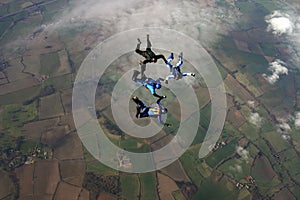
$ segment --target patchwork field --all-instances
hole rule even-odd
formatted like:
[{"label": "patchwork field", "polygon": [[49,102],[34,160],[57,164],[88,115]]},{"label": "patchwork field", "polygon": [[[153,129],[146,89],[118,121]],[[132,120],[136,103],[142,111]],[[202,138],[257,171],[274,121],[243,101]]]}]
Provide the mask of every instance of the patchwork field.
[{"label": "patchwork field", "polygon": [[53,118],[54,117],[60,116],[64,114],[64,110],[61,102],[61,98],[59,93],[57,93],[55,94],[41,98],[40,102],[39,113],[39,119]]},{"label": "patchwork field", "polygon": [[[185,82],[191,84],[197,96],[201,115],[198,131],[191,147],[174,163],[155,172],[140,174],[128,174],[116,171],[102,164],[91,155],[82,144],[77,134],[72,115],[72,87],[78,70],[82,62],[95,46],[116,32],[121,31],[129,24],[146,25],[132,13],[153,15],[145,10],[150,7],[156,14],[166,3],[158,2],[152,5],[142,2],[136,7],[128,7],[133,2],[119,3],[115,12],[117,17],[113,17],[108,9],[96,18],[89,19],[95,12],[76,10],[78,2],[65,0],[54,1],[32,0],[0,0],[0,142],[0,199],[53,199],[129,199],[169,199],[173,200],[204,199],[300,199],[300,173],[299,166],[300,138],[295,125],[294,116],[299,107],[299,71],[293,60],[296,49],[291,46],[289,37],[284,34],[277,36],[267,30],[266,16],[276,10],[282,12],[284,18],[288,12],[293,23],[296,19],[299,7],[297,3],[292,8],[286,4],[295,2],[258,0],[246,1],[201,1],[169,3],[176,12],[164,13],[163,26],[182,30],[203,45],[217,65],[225,84],[227,97],[227,117],[221,136],[210,154],[202,159],[198,159],[198,153],[211,120],[211,104],[208,89],[202,77],[197,72],[195,78],[189,76],[183,80],[171,80],[169,84]],[[98,121],[107,136],[115,145],[132,152],[143,153],[159,149],[168,144],[177,132],[180,122],[188,118],[183,111],[190,110],[189,105],[180,105],[174,94],[165,85],[157,92],[168,96],[163,102],[169,110],[167,122],[171,123],[173,127],[166,127],[153,137],[146,139],[138,139],[130,137],[117,126],[111,112],[111,94],[115,84],[126,71],[139,68],[137,64],[141,57],[134,52],[135,44],[130,52],[114,60],[99,81],[95,99]],[[279,80],[274,84],[270,84],[263,75],[272,73],[267,67],[276,59],[281,59],[286,62],[289,69],[288,75],[279,76]],[[144,99],[147,104],[155,102],[155,98],[141,87],[134,94]],[[139,126],[148,125],[150,119],[135,119],[135,105],[130,101],[130,115]],[[155,64],[148,64],[146,72],[147,76],[158,65],[164,65],[162,60]],[[262,118],[258,125],[249,120],[254,112]],[[291,128],[284,133],[279,128],[280,122],[286,122]],[[196,71],[185,59],[183,71]],[[205,31],[211,28],[218,33],[217,39]],[[130,84],[135,84],[131,81],[121,86],[125,93]],[[161,23],[158,16],[151,24]],[[171,52],[154,49],[166,55]],[[108,2],[98,7],[113,6]],[[27,164],[17,163],[24,158]],[[85,2],[79,6],[85,7],[90,2]],[[211,40],[202,40],[207,34]],[[153,36],[153,46],[158,43]],[[41,146],[46,146],[45,155]],[[144,36],[140,36],[144,45]],[[166,76],[161,69],[161,76]],[[173,24],[180,24],[180,28]]]}]

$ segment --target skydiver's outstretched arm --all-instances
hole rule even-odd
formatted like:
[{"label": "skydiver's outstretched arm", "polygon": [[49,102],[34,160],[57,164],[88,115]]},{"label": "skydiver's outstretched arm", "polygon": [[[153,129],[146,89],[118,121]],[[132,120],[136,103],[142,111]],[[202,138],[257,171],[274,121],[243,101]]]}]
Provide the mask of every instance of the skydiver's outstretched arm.
[{"label": "skydiver's outstretched arm", "polygon": [[182,76],[190,76],[195,77],[195,73],[182,73]]},{"label": "skydiver's outstretched arm", "polygon": [[168,63],[168,62],[164,55],[160,54],[159,55],[155,55],[155,59],[158,60],[159,59],[163,59],[166,64]]}]

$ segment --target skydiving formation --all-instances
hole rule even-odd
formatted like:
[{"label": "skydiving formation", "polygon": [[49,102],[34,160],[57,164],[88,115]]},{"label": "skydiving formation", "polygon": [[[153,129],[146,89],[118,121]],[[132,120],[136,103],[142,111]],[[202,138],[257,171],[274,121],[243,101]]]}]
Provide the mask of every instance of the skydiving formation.
[{"label": "skydiving formation", "polygon": [[[135,83],[146,88],[153,96],[158,98],[155,104],[150,106],[146,106],[138,97],[132,95],[132,99],[136,104],[136,118],[147,118],[145,117],[157,118],[160,124],[161,124],[170,128],[171,124],[163,122],[162,117],[163,114],[167,114],[168,110],[161,105],[161,100],[167,98],[165,95],[159,95],[155,92],[162,87],[161,82],[164,80],[165,84],[168,84],[169,79],[173,79],[177,80],[183,78],[181,77],[190,76],[195,77],[195,73],[185,73],[181,72],[181,67],[183,64],[183,53],[181,52],[178,57],[178,62],[174,67],[171,62],[174,58],[174,54],[172,52],[166,60],[165,55],[159,54],[157,55],[151,50],[152,44],[151,45],[149,34],[147,34],[147,46],[145,51],[140,50],[141,41],[138,37],[138,43],[135,52],[145,58],[145,60],[139,62],[141,72],[134,70],[133,74],[132,79]],[[162,59],[170,70],[170,74],[165,79],[160,78],[154,79],[146,76],[145,73],[147,63],[156,63],[158,59]],[[137,77],[140,73],[140,78]]]}]

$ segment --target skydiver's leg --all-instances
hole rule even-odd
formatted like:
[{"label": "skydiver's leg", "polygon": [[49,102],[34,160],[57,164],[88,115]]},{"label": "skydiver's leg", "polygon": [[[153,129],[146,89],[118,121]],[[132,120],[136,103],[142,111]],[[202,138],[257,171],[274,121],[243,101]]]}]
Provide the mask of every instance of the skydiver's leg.
[{"label": "skydiver's leg", "polygon": [[166,63],[170,70],[171,73],[172,71],[173,66],[172,66],[171,62],[173,59],[174,57],[172,52],[167,59],[167,63]]},{"label": "skydiver's leg", "polygon": [[146,68],[146,64],[144,64],[141,60],[139,64],[141,68],[141,79],[146,79],[147,77],[145,75]]},{"label": "skydiver's leg", "polygon": [[155,93],[152,95],[160,99],[161,98],[166,98],[166,96],[161,96],[156,93]]},{"label": "skydiver's leg", "polygon": [[138,97],[134,96],[133,95],[132,99],[137,105],[138,106],[142,109],[146,107],[144,104]]},{"label": "skydiver's leg", "polygon": [[160,101],[165,98],[163,97],[161,97],[155,102],[160,105]]},{"label": "skydiver's leg", "polygon": [[167,62],[170,63],[174,58],[174,56],[172,52],[167,59]]},{"label": "skydiver's leg", "polygon": [[179,59],[176,65],[176,66],[179,70],[182,65],[183,63],[182,53],[179,55]]},{"label": "skydiver's leg", "polygon": [[143,86],[144,84],[144,82],[142,80],[137,78],[137,77],[140,72],[139,72],[136,70],[134,70],[134,73],[132,77],[132,80],[138,84],[139,85]]},{"label": "skydiver's leg", "polygon": [[132,80],[135,81],[137,80],[137,76],[138,76],[140,72],[139,72],[136,70],[135,69],[132,77]]},{"label": "skydiver's leg", "polygon": [[160,54],[159,55],[155,55],[155,57],[158,61],[158,59],[163,59],[166,64],[168,63],[168,62],[164,55]]},{"label": "skydiver's leg", "polygon": [[168,75],[165,80],[165,83],[168,84],[169,79],[174,79],[176,77],[172,74],[170,75]]},{"label": "skydiver's leg", "polygon": [[140,48],[141,42],[139,38],[137,39],[138,41],[137,46],[135,51],[138,52],[136,51],[140,51]]},{"label": "skydiver's leg", "polygon": [[136,118],[138,118],[142,110],[146,107],[142,101],[141,100],[140,101],[138,97],[134,96],[133,95],[132,100],[137,104],[136,109]]},{"label": "skydiver's leg", "polygon": [[147,47],[145,48],[150,48],[151,50],[152,45],[149,38],[149,34],[147,34]]},{"label": "skydiver's leg", "polygon": [[145,58],[147,58],[147,52],[145,51],[140,50],[140,47],[141,43],[140,39],[136,39],[138,40],[137,46],[135,50],[136,53],[144,57]]},{"label": "skydiver's leg", "polygon": [[[147,60],[147,59],[143,61],[143,64],[151,63],[151,60]],[[145,56],[144,56],[145,58],[147,57]]]}]

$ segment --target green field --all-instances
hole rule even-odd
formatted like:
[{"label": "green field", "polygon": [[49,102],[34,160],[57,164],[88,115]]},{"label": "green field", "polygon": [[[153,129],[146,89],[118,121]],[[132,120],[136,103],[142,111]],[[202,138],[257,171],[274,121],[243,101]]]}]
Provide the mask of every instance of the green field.
[{"label": "green field", "polygon": [[233,125],[226,121],[224,125],[224,126],[221,137],[220,139],[225,140],[229,137],[235,137],[233,138],[240,137],[241,135],[240,131],[238,131]]},{"label": "green field", "polygon": [[292,188],[291,191],[294,195],[296,198],[296,199],[300,199],[300,187],[296,186]]},{"label": "green field", "polygon": [[3,4],[0,6],[0,10],[1,16],[5,16],[4,15],[8,14],[8,4]]},{"label": "green field", "polygon": [[126,200],[137,200],[139,195],[139,180],[137,175],[135,174],[123,174],[123,172],[120,176],[121,190],[121,196]]},{"label": "green field", "polygon": [[274,1],[266,0],[256,0],[256,2],[260,4],[270,12],[274,11],[275,10],[280,9],[280,7],[278,7]]},{"label": "green field", "polygon": [[180,158],[180,160],[185,171],[189,177],[198,188],[201,185],[203,178],[200,174],[198,170],[197,171],[197,166],[201,164],[201,162],[198,157],[198,155],[195,151],[187,150]]},{"label": "green field", "polygon": [[58,69],[60,65],[60,62],[58,52],[53,52],[51,53],[45,54],[41,54],[40,57],[40,66],[41,64],[40,74],[45,75],[53,75]]},{"label": "green field", "polygon": [[86,163],[86,172],[92,172],[96,174],[99,174],[108,176],[112,175],[110,176],[118,175],[119,173],[119,172],[103,164],[99,161],[94,158],[86,149],[87,148],[83,148],[84,150],[84,156]]},{"label": "green field", "polygon": [[236,145],[237,145],[236,140],[233,140],[225,146],[224,147],[220,147],[212,154],[205,159],[208,165],[213,168],[224,159],[225,159],[230,156],[234,154],[235,153]]},{"label": "green field", "polygon": [[10,135],[6,134],[1,134],[0,137],[0,151],[2,151],[8,148],[17,148],[16,139],[16,138]]},{"label": "green field", "polygon": [[203,127],[198,127],[198,130],[196,135],[193,141],[192,145],[194,145],[202,143],[206,135],[207,131],[202,128]]},{"label": "green field", "polygon": [[268,56],[275,56],[278,52],[277,53],[275,46],[274,48],[274,44],[270,43],[261,43],[260,46],[267,57]]},{"label": "green field", "polygon": [[141,199],[146,200],[157,200],[158,198],[156,186],[157,185],[156,174],[154,173],[144,173],[139,175],[140,176],[141,190]]},{"label": "green field", "polygon": [[294,176],[299,175],[300,171],[299,165],[300,167],[300,161],[298,159],[294,159],[294,158],[298,158],[296,157],[292,158],[292,155],[291,157],[292,159],[284,162],[283,164],[288,171],[291,176],[295,178]]},{"label": "green field", "polygon": [[278,188],[280,184],[280,182],[276,174],[272,168],[272,166],[266,157],[259,157],[261,158],[257,158],[252,168],[251,169],[251,173],[252,177],[256,180],[256,183],[260,192],[263,194],[273,194]]},{"label": "green field", "polygon": [[43,97],[40,99],[39,116],[40,119],[44,119],[54,117],[56,117],[64,114],[64,109],[60,98],[60,94],[58,93],[56,93],[45,97]]},{"label": "green field", "polygon": [[38,145],[39,144],[33,141],[25,140],[27,141],[23,141],[21,145],[20,149],[23,154],[27,154],[32,152]]},{"label": "green field", "polygon": [[74,75],[70,74],[65,74],[65,75],[54,77],[47,79],[44,83],[44,85],[52,85],[58,90],[62,90],[72,88],[73,81]]},{"label": "green field", "polygon": [[209,125],[211,116],[211,103],[207,104],[200,112],[200,125],[206,130],[208,130]]},{"label": "green field", "polygon": [[[241,71],[241,72],[245,71],[250,74],[253,75],[257,73],[265,72],[268,65],[268,61],[261,55],[256,54],[247,52],[241,51],[237,49],[233,39],[232,37],[224,37],[220,43],[217,45],[220,45],[214,48],[219,49],[226,54],[228,61],[230,61],[234,60],[235,65],[234,69],[235,69]],[[244,69],[239,66],[246,66]],[[233,69],[230,65],[231,68],[229,69]]]},{"label": "green field", "polygon": [[283,139],[280,133],[276,132],[269,132],[261,134],[264,136],[267,141],[269,141],[276,152],[280,152],[289,148],[291,148],[291,147],[288,142],[287,140]]},{"label": "green field", "polygon": [[0,25],[0,38],[2,34],[8,29],[11,24],[11,22],[9,21],[4,21],[2,22],[1,20]]},{"label": "green field", "polygon": [[222,182],[216,182],[210,179],[206,179],[203,183],[199,189],[199,190],[193,198],[193,200],[201,200],[199,199],[208,200],[221,200],[219,199],[226,200],[230,200],[237,199],[237,193],[232,191],[229,191],[226,187],[226,181],[222,180],[220,181]]},{"label": "green field", "polygon": [[178,190],[172,193],[172,194],[175,200],[186,200],[186,199],[180,190]]},{"label": "green field", "polygon": [[40,84],[39,86],[36,86],[24,89],[11,93],[3,95],[0,95],[0,104],[3,105],[11,104],[22,103],[26,101],[30,100],[38,96],[40,92],[41,88]]},{"label": "green field", "polygon": [[248,161],[248,162],[240,160],[241,159],[230,159],[230,160],[222,164],[218,169],[219,169],[224,173],[231,176],[232,177],[236,180],[239,180],[245,178],[245,177],[250,175],[250,172],[251,162]]},{"label": "green field", "polygon": [[21,129],[24,124],[37,118],[37,106],[36,101],[32,103],[24,106],[20,104],[12,104],[5,106],[2,115],[2,120],[1,120],[3,128],[11,134],[17,136],[21,135]]}]

